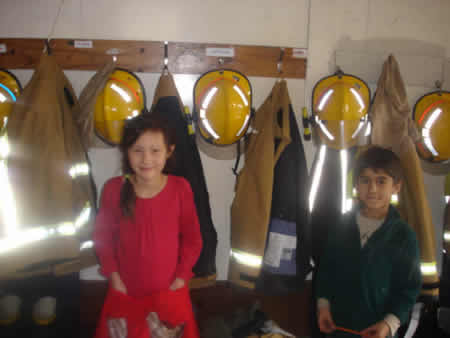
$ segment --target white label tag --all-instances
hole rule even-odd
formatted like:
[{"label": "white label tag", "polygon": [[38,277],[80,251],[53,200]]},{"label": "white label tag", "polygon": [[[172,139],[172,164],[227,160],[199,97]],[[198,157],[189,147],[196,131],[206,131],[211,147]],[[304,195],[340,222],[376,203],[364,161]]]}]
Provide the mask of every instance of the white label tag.
[{"label": "white label tag", "polygon": [[307,56],[307,49],[305,48],[293,48],[292,53],[292,57],[295,58],[306,58]]},{"label": "white label tag", "polygon": [[93,48],[93,41],[91,40],[75,40],[74,43],[74,47],[77,48]]},{"label": "white label tag", "polygon": [[5,53],[7,52],[7,48],[6,44],[0,44],[0,53]]},{"label": "white label tag", "polygon": [[121,52],[121,50],[117,48],[111,48],[107,50],[106,53],[108,55],[119,55]]},{"label": "white label tag", "polygon": [[267,247],[264,258],[264,263],[269,266],[276,268],[280,267],[281,259],[289,259],[289,257],[292,257],[292,250],[296,248],[296,237],[278,233],[271,232],[269,236],[268,246]]},{"label": "white label tag", "polygon": [[206,48],[206,54],[207,56],[224,57],[234,57],[235,55],[235,53],[234,48],[230,47],[232,48]]}]

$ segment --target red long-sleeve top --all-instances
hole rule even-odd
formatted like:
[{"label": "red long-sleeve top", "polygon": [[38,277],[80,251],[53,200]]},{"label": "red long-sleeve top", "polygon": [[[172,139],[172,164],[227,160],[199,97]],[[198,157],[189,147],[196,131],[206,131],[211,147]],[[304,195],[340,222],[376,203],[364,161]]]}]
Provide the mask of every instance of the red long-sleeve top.
[{"label": "red long-sleeve top", "polygon": [[166,290],[177,277],[183,279],[187,282],[193,276],[192,269],[200,254],[202,243],[198,218],[191,188],[188,182],[183,178],[169,175],[165,186],[160,193],[151,198],[136,198],[134,219],[123,217],[119,204],[121,187],[123,183],[123,177],[116,177],[109,180],[104,186],[101,201],[100,209],[97,215],[95,228],[93,236],[96,251],[100,261],[102,273],[108,278],[112,272],[118,272],[127,289],[129,296],[145,296],[157,291]]}]

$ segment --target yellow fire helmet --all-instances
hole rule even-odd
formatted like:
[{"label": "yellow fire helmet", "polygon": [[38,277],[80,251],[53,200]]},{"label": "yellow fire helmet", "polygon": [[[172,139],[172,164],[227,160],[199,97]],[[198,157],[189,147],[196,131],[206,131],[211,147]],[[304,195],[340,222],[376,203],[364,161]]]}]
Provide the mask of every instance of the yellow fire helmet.
[{"label": "yellow fire helmet", "polygon": [[123,69],[115,69],[109,78],[102,92],[98,95],[95,107],[94,120],[95,118],[95,130],[97,135],[104,141],[112,145],[119,145],[121,138],[124,124],[126,119],[139,115],[146,105],[146,99],[144,86],[138,77],[133,73]]},{"label": "yellow fire helmet", "polygon": [[354,146],[357,142],[358,137],[369,128],[368,117],[368,112],[370,101],[370,89],[364,81],[354,76],[339,72],[333,75],[323,78],[315,85],[312,95],[312,109],[315,126],[320,138],[321,142],[335,149],[345,149]]},{"label": "yellow fire helmet", "polygon": [[0,132],[6,124],[9,116],[12,110],[13,105],[17,98],[20,94],[22,90],[21,84],[17,78],[13,74],[6,70],[0,68]]},{"label": "yellow fire helmet", "polygon": [[217,145],[229,145],[237,142],[247,131],[252,113],[252,89],[249,81],[246,76],[236,71],[232,70],[221,69],[207,72],[202,75],[196,82],[194,88],[194,118],[197,124],[201,136],[210,143]]},{"label": "yellow fire helmet", "polygon": [[424,159],[436,163],[443,163],[450,160],[450,92],[437,91],[425,95],[416,102],[413,112],[413,117],[422,136],[421,140],[416,144],[419,155]]}]

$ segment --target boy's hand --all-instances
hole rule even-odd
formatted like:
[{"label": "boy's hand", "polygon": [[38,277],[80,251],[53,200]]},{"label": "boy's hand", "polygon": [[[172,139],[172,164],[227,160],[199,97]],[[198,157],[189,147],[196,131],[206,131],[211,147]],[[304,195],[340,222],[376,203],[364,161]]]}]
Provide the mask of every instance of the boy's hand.
[{"label": "boy's hand", "polygon": [[112,288],[116,290],[125,294],[127,294],[127,289],[125,285],[121,279],[119,274],[116,272],[112,272],[111,275],[110,279]]},{"label": "boy's hand", "polygon": [[319,308],[318,313],[318,324],[321,332],[327,333],[327,334],[331,333],[336,330],[336,327],[332,318],[332,316],[329,307],[324,306],[326,307]]},{"label": "boy's hand", "polygon": [[388,324],[384,321],[380,321],[362,331],[361,332],[362,337],[365,338],[384,338],[390,336],[390,330]]},{"label": "boy's hand", "polygon": [[171,284],[169,289],[172,291],[178,290],[179,289],[185,286],[185,281],[184,280],[180,278],[176,278]]}]

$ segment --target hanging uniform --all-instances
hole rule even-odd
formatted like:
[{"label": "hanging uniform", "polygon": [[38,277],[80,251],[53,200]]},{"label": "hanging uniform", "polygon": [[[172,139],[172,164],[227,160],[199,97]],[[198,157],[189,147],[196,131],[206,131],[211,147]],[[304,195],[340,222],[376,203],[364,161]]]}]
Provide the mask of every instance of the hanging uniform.
[{"label": "hanging uniform", "polygon": [[450,261],[449,257],[450,247],[450,209],[448,205],[450,196],[450,154],[450,135],[448,131],[450,124],[450,92],[443,91],[439,88],[438,90],[424,95],[415,103],[412,116],[422,137],[416,143],[416,148],[419,155],[425,161],[420,161],[425,171],[434,175],[447,175],[444,193],[446,201],[446,215],[444,215],[443,248],[443,258],[441,278],[439,286],[439,302],[442,307],[450,307]]},{"label": "hanging uniform", "polygon": [[95,207],[94,191],[91,182],[86,154],[82,145],[74,114],[78,103],[72,87],[52,55],[43,54],[36,70],[10,114],[6,129],[10,152],[7,158],[8,180],[9,184],[3,187],[4,203],[10,203],[8,210],[3,210],[3,232],[5,236],[0,239],[0,278],[18,278],[41,274],[62,274],[80,270],[80,241],[88,239],[91,227],[87,225],[92,215],[90,210]]},{"label": "hanging uniform", "polygon": [[450,174],[448,174],[446,178],[445,187],[445,195],[446,203],[444,219],[443,236],[443,257],[441,279],[439,299],[440,305],[442,307],[450,308]]},{"label": "hanging uniform", "polygon": [[199,220],[203,243],[203,248],[199,258],[193,269],[195,276],[200,278],[193,278],[192,285],[202,286],[215,280],[216,268],[215,262],[217,242],[217,234],[212,221],[209,197],[200,156],[193,134],[189,132],[188,125],[183,109],[183,105],[180,98],[171,74],[163,74],[160,78],[156,89],[151,111],[157,111],[163,113],[171,123],[171,127],[175,130],[177,137],[174,154],[176,161],[176,169],[172,174],[186,178],[189,182],[193,190],[195,203]]},{"label": "hanging uniform", "polygon": [[[282,293],[301,289],[306,276],[311,269],[310,262],[311,249],[310,232],[307,204],[307,198],[308,176],[304,151],[294,112],[290,103],[288,116],[289,121],[291,141],[286,147],[276,164],[274,171],[274,177],[272,197],[271,214],[268,237],[261,274],[256,284],[257,289],[264,290],[265,292]],[[284,242],[284,247],[280,250],[279,242]],[[275,260],[267,257],[275,253]]]},{"label": "hanging uniform", "polygon": [[416,232],[418,237],[420,248],[422,265],[423,283],[422,295],[434,297],[438,295],[439,278],[437,272],[434,228],[431,217],[431,213],[425,191],[423,174],[420,162],[414,144],[420,137],[410,116],[410,110],[403,81],[400,74],[399,67],[394,57],[390,55],[383,67],[383,71],[378,82],[376,94],[371,111],[373,126],[371,138],[371,143],[383,147],[392,149],[400,159],[404,170],[404,183],[399,198],[399,208],[400,213]]},{"label": "hanging uniform", "polygon": [[[312,210],[310,215],[311,219],[312,247],[312,254],[315,264],[320,264],[320,257],[323,251],[329,232],[333,231],[344,214],[342,209],[344,192],[345,187],[343,183],[341,156],[340,150],[333,149],[322,145],[322,147],[316,154],[311,170],[313,174],[315,171],[320,170],[321,174]],[[347,150],[347,154],[349,163],[353,162],[356,151],[356,146]]]},{"label": "hanging uniform", "polygon": [[[252,123],[252,132],[249,138],[244,167],[237,178],[236,191],[231,210],[231,255],[229,279],[236,284],[249,288],[259,287],[267,291],[287,291],[294,286],[292,280],[303,280],[308,269],[309,259],[307,249],[306,231],[304,213],[304,206],[301,194],[297,195],[299,199],[294,197],[304,180],[305,168],[303,149],[300,144],[295,124],[291,127],[291,122],[294,118],[285,80],[275,83],[269,96],[258,110]],[[290,177],[293,190],[283,195],[282,190],[284,182],[284,176]],[[299,160],[297,168],[290,167],[287,160],[290,156]],[[295,137],[295,141],[281,162],[281,156],[292,141],[291,134]],[[302,243],[299,246],[304,252],[296,251],[298,241]],[[283,205],[284,197],[289,200],[284,207]],[[303,266],[297,268],[297,262]],[[274,181],[276,186],[274,191]]]},{"label": "hanging uniform", "polygon": [[[77,114],[77,121],[82,137],[82,141],[85,149],[95,146],[95,136],[94,132],[95,116],[102,107],[97,101],[98,96],[104,94],[106,85],[110,78],[110,75],[114,72],[115,63],[112,61],[106,64],[99,70],[95,74],[89,81],[83,89],[79,97],[79,111]],[[116,108],[108,102],[109,104],[109,109]],[[113,125],[114,118],[109,118],[109,119]],[[104,99],[101,103],[105,103]],[[145,106],[145,101],[142,105]]]}]

